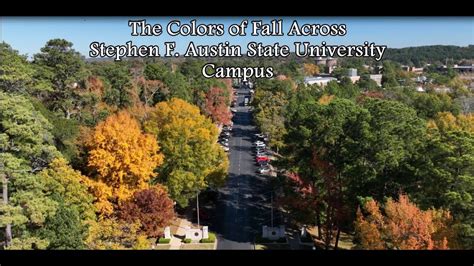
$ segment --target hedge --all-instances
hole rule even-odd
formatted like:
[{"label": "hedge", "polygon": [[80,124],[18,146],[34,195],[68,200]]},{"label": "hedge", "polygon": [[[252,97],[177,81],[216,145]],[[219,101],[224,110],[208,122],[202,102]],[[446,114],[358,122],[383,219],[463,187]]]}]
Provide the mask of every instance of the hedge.
[{"label": "hedge", "polygon": [[204,243],[214,243],[216,241],[216,237],[215,233],[209,232],[209,237],[206,239],[201,239],[201,241],[199,242]]},{"label": "hedge", "polygon": [[160,237],[158,241],[159,244],[169,244],[171,239],[167,239],[162,237]]}]

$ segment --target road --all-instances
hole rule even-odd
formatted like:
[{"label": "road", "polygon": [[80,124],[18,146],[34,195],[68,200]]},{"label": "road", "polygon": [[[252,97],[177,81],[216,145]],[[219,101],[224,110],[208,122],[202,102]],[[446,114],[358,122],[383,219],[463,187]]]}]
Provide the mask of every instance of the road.
[{"label": "road", "polygon": [[[270,225],[271,221],[271,212],[270,201],[271,191],[268,184],[268,177],[263,177],[256,174],[257,167],[255,163],[252,151],[253,134],[256,133],[256,128],[252,124],[251,113],[248,108],[243,106],[244,99],[245,95],[249,95],[249,88],[242,88],[237,90],[239,93],[237,101],[237,111],[234,116],[234,124],[231,138],[229,141],[230,152],[229,157],[230,161],[229,174],[226,185],[220,189],[216,209],[216,213],[210,229],[217,233],[218,241],[217,249],[254,249],[254,240],[256,235],[261,234],[262,225]],[[277,220],[273,220],[277,224]]]}]

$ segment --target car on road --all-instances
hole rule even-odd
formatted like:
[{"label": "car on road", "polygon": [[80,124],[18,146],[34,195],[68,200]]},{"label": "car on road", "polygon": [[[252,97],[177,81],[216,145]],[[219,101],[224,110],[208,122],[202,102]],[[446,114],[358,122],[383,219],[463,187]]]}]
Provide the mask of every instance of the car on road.
[{"label": "car on road", "polygon": [[228,147],[229,146],[228,142],[221,141],[220,144],[223,146]]},{"label": "car on road", "polygon": [[263,161],[264,161],[268,162],[269,160],[269,158],[264,156],[260,157],[257,157],[256,159],[257,163]]},{"label": "car on road", "polygon": [[258,172],[261,174],[266,174],[270,172],[270,168],[268,167],[262,167],[258,169]]},{"label": "car on road", "polygon": [[263,143],[259,143],[255,144],[257,147],[265,147],[267,146]]},{"label": "car on road", "polygon": [[230,136],[231,135],[230,132],[226,131],[222,131],[221,134],[221,135],[226,136]]},{"label": "car on road", "polygon": [[224,146],[222,147],[225,152],[229,152],[230,148],[229,150],[229,147]]},{"label": "car on road", "polygon": [[234,113],[238,112],[237,111],[237,109],[235,108],[231,108],[231,112]]}]

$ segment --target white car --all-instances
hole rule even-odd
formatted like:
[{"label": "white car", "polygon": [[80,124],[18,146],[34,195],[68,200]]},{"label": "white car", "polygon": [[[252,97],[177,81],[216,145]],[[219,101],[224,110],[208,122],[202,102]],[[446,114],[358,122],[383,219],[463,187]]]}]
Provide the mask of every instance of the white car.
[{"label": "white car", "polygon": [[267,146],[263,143],[257,143],[256,146],[259,147],[265,147]]},{"label": "white car", "polygon": [[259,168],[258,171],[260,174],[265,174],[270,172],[270,168],[268,167],[262,167],[264,168]]},{"label": "white car", "polygon": [[231,108],[231,112],[234,113],[238,112],[237,111],[237,109],[233,108]]},{"label": "white car", "polygon": [[256,141],[253,143],[258,144],[265,144],[265,142],[261,141]]},{"label": "white car", "polygon": [[225,152],[229,152],[230,148],[229,150],[229,147],[224,146],[222,147]]},{"label": "white car", "polygon": [[228,142],[220,142],[221,145],[227,147],[229,146]]}]

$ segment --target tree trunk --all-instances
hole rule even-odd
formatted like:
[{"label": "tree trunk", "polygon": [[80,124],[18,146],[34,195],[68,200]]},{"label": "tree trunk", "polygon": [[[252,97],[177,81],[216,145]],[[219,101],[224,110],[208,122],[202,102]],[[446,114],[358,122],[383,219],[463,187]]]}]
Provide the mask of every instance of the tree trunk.
[{"label": "tree trunk", "polygon": [[[2,173],[1,175],[2,177],[3,187],[2,196],[3,200],[3,204],[6,206],[8,203],[8,179],[6,174]],[[5,247],[8,247],[10,244],[12,240],[11,224],[9,222],[7,225],[6,223],[5,234]]]},{"label": "tree trunk", "polygon": [[321,239],[322,237],[321,224],[320,215],[319,208],[317,211],[316,221],[317,227],[318,239]]},{"label": "tree trunk", "polygon": [[339,227],[337,229],[337,233],[335,242],[335,246],[334,249],[336,250],[338,249],[338,245],[340,236],[340,233],[341,231]]},{"label": "tree trunk", "polygon": [[325,227],[325,240],[324,238],[325,246],[325,250],[329,250],[330,245],[332,236],[332,224],[331,217],[332,219],[331,211],[331,207],[328,206],[326,219],[327,219]]}]

